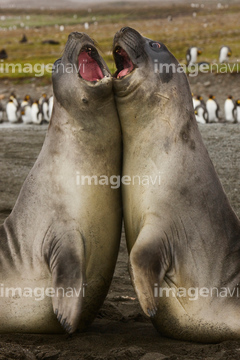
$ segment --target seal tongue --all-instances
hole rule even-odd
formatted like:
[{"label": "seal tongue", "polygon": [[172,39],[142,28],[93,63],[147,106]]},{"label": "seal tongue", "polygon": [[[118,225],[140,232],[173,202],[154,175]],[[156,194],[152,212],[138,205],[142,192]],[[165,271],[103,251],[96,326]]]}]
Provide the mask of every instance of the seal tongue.
[{"label": "seal tongue", "polygon": [[82,78],[88,81],[97,81],[103,78],[104,77],[101,69],[96,60],[91,57],[91,53],[86,51],[81,51],[78,58],[78,63],[79,73]]},{"label": "seal tongue", "polygon": [[129,69],[131,68],[125,68],[124,70],[120,71],[117,77],[118,78],[122,77],[126,75],[130,72]]},{"label": "seal tongue", "polygon": [[128,55],[126,51],[122,49],[121,49],[117,51],[118,55],[121,56],[121,65],[123,68],[123,70],[122,70],[118,73],[117,78],[120,78],[130,73],[134,68],[134,66]]}]

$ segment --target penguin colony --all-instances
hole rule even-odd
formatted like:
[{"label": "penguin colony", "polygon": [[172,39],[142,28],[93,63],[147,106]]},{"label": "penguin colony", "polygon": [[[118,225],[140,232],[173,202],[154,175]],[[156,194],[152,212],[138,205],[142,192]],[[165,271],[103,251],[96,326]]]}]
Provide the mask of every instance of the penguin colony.
[{"label": "penguin colony", "polygon": [[[7,121],[10,123],[14,123],[35,124],[39,125],[50,122],[53,105],[53,95],[48,98],[46,94],[42,94],[39,100],[32,101],[30,95],[26,95],[22,101],[16,98],[15,94],[12,93],[9,98],[5,106],[0,102],[0,122]],[[216,100],[214,95],[209,95],[208,99],[205,103],[202,96],[192,94],[193,105],[197,122],[201,124],[222,122],[231,123],[240,123],[240,99],[234,100],[232,96],[228,96],[224,104],[224,110],[225,118],[221,118],[219,114],[220,110],[219,104]]]},{"label": "penguin colony", "polygon": [[53,95],[48,98],[45,93],[37,100],[32,100],[30,95],[26,95],[23,100],[18,100],[14,93],[12,93],[4,107],[0,101],[0,122],[4,121],[8,121],[10,123],[14,123],[35,124],[40,125],[44,123],[49,123],[51,117],[53,105]]},{"label": "penguin colony", "polygon": [[219,114],[220,110],[219,104],[216,100],[214,95],[209,95],[208,100],[205,102],[201,96],[195,96],[192,94],[193,105],[197,122],[202,124],[211,123],[223,122],[230,123],[240,123],[240,99],[234,100],[232,96],[228,96],[224,103],[224,112],[225,118],[220,118]]},{"label": "penguin colony", "polygon": [[[193,105],[197,122],[202,124],[209,123],[225,122],[232,123],[240,123],[240,99],[234,101],[232,96],[228,96],[224,104],[224,111],[225,119],[221,119],[219,115],[220,109],[219,105],[216,100],[214,95],[209,95],[208,100],[205,102],[201,96],[195,96],[192,94]],[[197,63],[197,58],[202,52],[201,48],[195,47],[190,47],[187,51],[186,55],[187,65],[190,66],[202,63]],[[227,63],[232,53],[231,49],[227,46],[221,46],[219,53],[219,63]]]}]

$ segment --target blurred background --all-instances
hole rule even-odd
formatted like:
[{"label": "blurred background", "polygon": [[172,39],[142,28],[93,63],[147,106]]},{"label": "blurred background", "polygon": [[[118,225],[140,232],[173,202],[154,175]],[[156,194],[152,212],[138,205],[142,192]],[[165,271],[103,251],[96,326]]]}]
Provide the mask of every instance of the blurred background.
[{"label": "blurred background", "polygon": [[[6,50],[7,58],[2,60],[13,64],[36,63],[50,64],[60,57],[67,39],[68,34],[72,31],[85,31],[98,42],[104,58],[113,72],[114,66],[111,53],[113,35],[123,26],[131,26],[146,36],[165,43],[181,63],[185,63],[186,52],[189,47],[195,46],[201,49],[202,53],[199,57],[199,61],[206,61],[212,63],[218,62],[220,46],[226,45],[230,47],[232,52],[231,63],[236,63],[240,57],[240,28],[237,24],[239,23],[240,7],[239,1],[190,1],[186,0],[164,1],[123,1],[111,0],[105,2],[99,1],[63,0],[59,1],[35,0],[0,0],[0,50]],[[0,66],[0,78],[11,78],[18,79],[35,76],[34,71],[24,75],[20,70],[15,73],[4,74]],[[52,75],[46,70],[41,82],[46,84]]]}]

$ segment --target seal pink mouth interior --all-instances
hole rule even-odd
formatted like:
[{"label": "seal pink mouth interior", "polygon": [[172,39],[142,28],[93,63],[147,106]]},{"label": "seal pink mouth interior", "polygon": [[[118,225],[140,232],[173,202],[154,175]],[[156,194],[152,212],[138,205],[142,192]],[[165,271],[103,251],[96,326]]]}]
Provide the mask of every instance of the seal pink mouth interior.
[{"label": "seal pink mouth interior", "polygon": [[90,48],[87,50],[81,51],[78,57],[78,67],[80,76],[84,79],[88,81],[97,81],[101,80],[104,76],[102,71],[97,61],[91,56],[92,54],[92,49]]},{"label": "seal pink mouth interior", "polygon": [[121,59],[121,67],[122,69],[118,72],[117,77],[117,78],[121,78],[128,74],[134,69],[134,65],[129,57],[127,53],[124,49],[120,48],[119,47],[116,51],[118,58],[120,57]]}]

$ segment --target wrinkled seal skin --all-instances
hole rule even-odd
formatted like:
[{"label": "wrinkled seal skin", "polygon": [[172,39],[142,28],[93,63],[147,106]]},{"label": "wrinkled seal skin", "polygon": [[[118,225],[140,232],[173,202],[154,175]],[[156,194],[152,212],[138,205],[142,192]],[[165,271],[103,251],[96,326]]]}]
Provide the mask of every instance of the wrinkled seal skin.
[{"label": "wrinkled seal skin", "polygon": [[[156,70],[156,64],[178,64],[177,60],[162,43],[152,46],[152,40],[143,37],[132,28],[123,28],[114,37],[114,56],[118,70],[115,75],[114,84],[115,97],[123,134],[123,176],[152,176],[153,182],[160,173],[160,180],[150,186],[137,183],[123,186],[123,205],[127,244],[130,255],[129,261],[132,280],[141,305],[145,313],[150,316],[154,325],[161,334],[178,339],[205,342],[216,342],[228,339],[240,339],[240,305],[236,287],[240,282],[240,223],[229,203],[204,145],[195,120],[189,85],[185,74],[163,71],[159,74]],[[167,296],[166,291],[159,294],[158,288],[198,288],[227,287],[232,291],[235,289],[234,295],[226,297],[217,296],[217,292],[212,291],[214,296],[200,296],[195,300],[191,300],[189,296]],[[116,77],[123,67],[119,49],[125,50],[136,68],[131,73],[121,78]]]},{"label": "wrinkled seal skin", "polygon": [[[80,77],[77,71],[77,59],[81,48],[86,45],[95,48],[93,41],[84,33],[71,33],[63,55],[55,64],[53,75],[54,103],[52,119],[40,154],[33,168],[25,181],[13,211],[0,228],[0,282],[4,287],[39,288],[51,288],[58,289],[58,296],[53,296],[52,289],[42,301],[34,299],[39,298],[40,290],[33,297],[0,297],[1,310],[0,319],[0,332],[26,332],[39,333],[62,332],[63,328],[70,333],[78,329],[82,330],[94,319],[107,293],[114,271],[119,247],[122,219],[120,190],[106,185],[80,185],[78,175],[120,175],[121,163],[121,133],[112,88],[112,78],[102,58],[98,54],[98,59],[105,77],[97,82],[89,82]],[[73,72],[64,72],[62,65],[76,64]],[[76,290],[80,294],[72,297],[70,287]],[[65,289],[64,297],[61,287]]]}]

